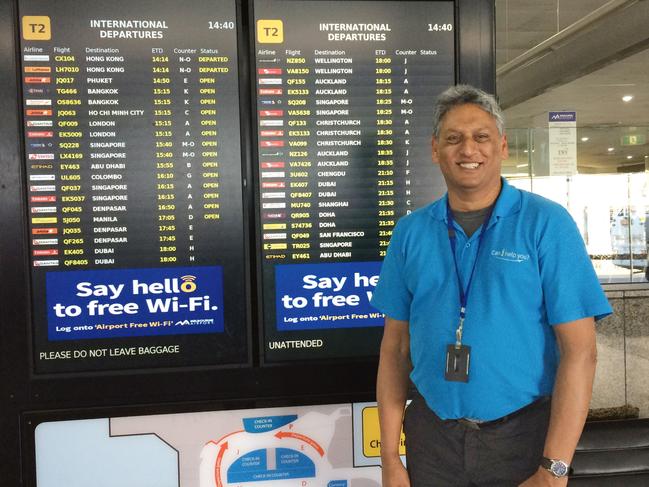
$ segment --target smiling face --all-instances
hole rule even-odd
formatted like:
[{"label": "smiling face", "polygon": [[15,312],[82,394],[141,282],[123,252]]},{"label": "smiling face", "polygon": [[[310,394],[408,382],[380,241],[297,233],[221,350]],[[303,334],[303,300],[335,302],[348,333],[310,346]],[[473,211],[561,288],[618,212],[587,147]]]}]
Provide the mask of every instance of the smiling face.
[{"label": "smiling face", "polygon": [[439,164],[447,185],[451,207],[456,210],[466,211],[484,208],[491,205],[499,194],[501,185],[500,176],[502,160],[508,157],[506,136],[499,134],[494,118],[475,104],[465,104],[454,107],[445,114],[441,121],[439,138],[433,137],[432,148],[433,161]]}]

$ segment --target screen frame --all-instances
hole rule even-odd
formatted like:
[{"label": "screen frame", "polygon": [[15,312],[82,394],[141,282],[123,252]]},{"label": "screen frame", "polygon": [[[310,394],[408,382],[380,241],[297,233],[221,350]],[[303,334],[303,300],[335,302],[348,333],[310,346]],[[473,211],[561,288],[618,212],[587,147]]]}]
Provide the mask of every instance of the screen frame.
[{"label": "screen frame", "polygon": [[[495,93],[495,5],[493,0],[412,0],[424,3],[454,3],[455,84],[465,83],[471,84],[492,93]],[[256,72],[255,51],[256,41],[254,0],[249,0],[249,32],[250,58],[251,136],[251,157],[253,165],[250,173],[254,183],[254,225],[256,267],[257,319],[259,338],[257,350],[261,367],[279,367],[289,365],[298,366],[309,363],[319,363],[325,366],[342,360],[352,363],[377,363],[379,354],[357,357],[283,360],[267,360],[265,355],[266,345],[266,328],[264,306],[264,293],[262,247],[260,182],[259,173],[255,168],[259,167],[257,126],[258,127],[257,107]],[[285,0],[303,4],[310,3],[327,2],[332,0]],[[364,2],[392,2],[396,0],[358,0]],[[273,300],[276,296],[270,296],[267,300]]]}]

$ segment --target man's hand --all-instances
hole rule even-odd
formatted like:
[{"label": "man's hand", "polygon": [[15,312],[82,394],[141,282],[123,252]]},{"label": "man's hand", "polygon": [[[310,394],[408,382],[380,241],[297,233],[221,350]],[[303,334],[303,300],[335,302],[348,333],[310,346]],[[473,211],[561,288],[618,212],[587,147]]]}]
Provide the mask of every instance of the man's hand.
[{"label": "man's hand", "polygon": [[568,483],[568,477],[559,478],[555,477],[548,471],[540,467],[535,474],[520,485],[519,487],[566,487]]},{"label": "man's hand", "polygon": [[395,462],[383,462],[382,467],[382,487],[410,487],[410,483],[407,471],[399,459]]}]

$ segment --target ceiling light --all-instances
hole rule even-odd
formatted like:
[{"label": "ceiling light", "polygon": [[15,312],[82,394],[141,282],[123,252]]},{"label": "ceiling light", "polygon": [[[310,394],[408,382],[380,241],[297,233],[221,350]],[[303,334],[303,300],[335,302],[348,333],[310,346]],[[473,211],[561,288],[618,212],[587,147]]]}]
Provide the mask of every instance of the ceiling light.
[{"label": "ceiling light", "polygon": [[614,147],[610,147],[606,150],[608,150],[608,152],[612,152],[616,149]]},{"label": "ceiling light", "polygon": [[622,97],[622,99],[623,101],[628,103],[629,102],[634,98],[633,95],[626,95]]},{"label": "ceiling light", "polygon": [[631,159],[634,157],[631,155],[626,156],[627,159]]},{"label": "ceiling light", "polygon": [[524,164],[520,164],[516,165],[517,168],[528,167],[528,164],[526,163]]},{"label": "ceiling light", "polygon": [[589,139],[589,137],[582,137],[581,140],[583,142],[587,142]]}]

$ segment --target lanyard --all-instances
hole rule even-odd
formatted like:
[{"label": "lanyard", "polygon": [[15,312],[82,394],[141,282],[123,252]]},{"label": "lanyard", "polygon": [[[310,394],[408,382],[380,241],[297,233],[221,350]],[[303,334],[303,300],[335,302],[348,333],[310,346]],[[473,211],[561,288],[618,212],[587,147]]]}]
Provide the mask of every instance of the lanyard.
[{"label": "lanyard", "polygon": [[456,255],[456,232],[454,226],[454,219],[447,199],[447,225],[450,244],[454,261],[460,297],[460,313],[459,324],[456,333],[456,348],[461,347],[463,327],[466,314],[466,308],[469,294],[481,246],[490,220],[495,206],[495,202],[491,207],[482,225],[482,229],[478,241],[478,247],[469,278],[465,288],[463,288]]}]

